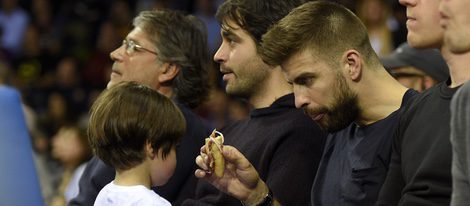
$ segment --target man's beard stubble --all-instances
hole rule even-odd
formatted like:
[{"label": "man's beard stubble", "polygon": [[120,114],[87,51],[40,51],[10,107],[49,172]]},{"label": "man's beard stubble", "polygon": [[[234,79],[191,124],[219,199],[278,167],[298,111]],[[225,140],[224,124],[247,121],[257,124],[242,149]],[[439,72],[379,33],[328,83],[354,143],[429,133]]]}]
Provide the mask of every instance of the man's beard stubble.
[{"label": "man's beard stubble", "polygon": [[323,118],[316,122],[320,127],[320,128],[329,133],[333,133],[339,131],[343,129],[356,120],[358,116],[360,111],[358,103],[357,95],[352,92],[348,87],[344,78],[345,77],[338,77],[338,86],[334,96],[334,101],[333,105],[329,108],[324,107],[311,110],[305,107],[303,111],[311,116],[317,114],[324,113]]}]

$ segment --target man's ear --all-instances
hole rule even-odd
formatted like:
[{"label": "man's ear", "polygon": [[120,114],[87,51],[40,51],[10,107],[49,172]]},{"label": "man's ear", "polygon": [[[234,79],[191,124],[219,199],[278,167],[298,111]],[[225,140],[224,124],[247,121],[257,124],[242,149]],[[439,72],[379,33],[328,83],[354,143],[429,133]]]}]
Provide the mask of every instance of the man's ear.
[{"label": "man's ear", "polygon": [[358,51],[354,50],[348,50],[343,54],[342,58],[342,62],[345,67],[346,70],[347,68],[347,74],[352,81],[359,81],[361,78],[363,70],[363,63],[361,54]]},{"label": "man's ear", "polygon": [[180,69],[176,64],[170,63],[163,63],[163,64],[161,68],[162,70],[158,78],[158,79],[161,84],[165,83],[170,82],[178,75]]}]

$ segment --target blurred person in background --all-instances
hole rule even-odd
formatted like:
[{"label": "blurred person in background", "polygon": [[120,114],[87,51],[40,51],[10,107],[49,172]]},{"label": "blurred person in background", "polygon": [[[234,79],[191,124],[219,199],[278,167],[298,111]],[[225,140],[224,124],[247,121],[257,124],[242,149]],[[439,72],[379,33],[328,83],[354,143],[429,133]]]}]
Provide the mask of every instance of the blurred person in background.
[{"label": "blurred person in background", "polygon": [[391,8],[389,4],[384,0],[360,0],[357,4],[356,14],[361,20],[367,28],[369,37],[371,44],[375,51],[379,56],[383,56],[389,54],[394,49],[392,32],[387,23],[390,17],[391,12]]},{"label": "blurred person in background", "polygon": [[389,24],[392,30],[393,36],[393,44],[395,48],[399,47],[401,44],[407,41],[407,32],[406,23],[407,19],[406,14],[406,7],[405,7],[395,0],[388,0],[389,4],[392,5],[392,14],[393,18],[391,20]]},{"label": "blurred person in background", "polygon": [[217,49],[220,44],[221,40],[219,33],[220,29],[220,25],[216,18],[215,17],[215,13],[217,9],[216,0],[196,0],[194,12],[194,14],[204,22],[207,28],[208,32],[208,43],[211,54],[216,53]]},{"label": "blurred person in background", "polygon": [[50,205],[53,206],[65,206],[73,198],[78,194],[79,190],[78,182],[85,168],[87,162],[92,155],[87,136],[86,129],[75,124],[70,125],[63,125],[52,138],[52,156],[59,161],[63,170],[61,176],[60,182],[56,188],[55,194]]},{"label": "blurred person in background", "polygon": [[95,90],[100,90],[105,87],[109,79],[109,74],[110,76],[113,61],[109,57],[109,53],[113,51],[120,44],[122,39],[120,35],[118,34],[116,26],[110,21],[104,21],[100,26],[96,43],[96,47],[92,51],[88,60],[85,66],[82,71],[83,79],[87,84],[88,89],[92,91]]},{"label": "blurred person in background", "polygon": [[133,14],[131,9],[130,6],[131,1],[119,0],[115,0],[111,6],[110,9],[109,13],[107,17],[107,21],[108,21],[112,24],[115,29],[118,38],[125,38],[129,31],[132,30],[132,25],[128,23],[131,22]]},{"label": "blurred person in background", "polygon": [[3,34],[0,40],[0,46],[8,52],[10,59],[14,59],[20,54],[23,36],[28,25],[29,19],[28,13],[24,9],[19,6],[18,0],[1,0],[0,19],[0,26]]},{"label": "blurred person in background", "polygon": [[449,78],[448,67],[439,50],[435,49],[419,49],[411,48],[407,43],[403,43],[391,54],[380,59],[385,68],[401,83],[405,86],[421,92],[433,86],[438,83],[446,80]]},{"label": "blurred person in background", "polygon": [[11,72],[11,70],[7,63],[8,62],[1,61],[0,59],[0,85],[6,85],[10,84]]}]

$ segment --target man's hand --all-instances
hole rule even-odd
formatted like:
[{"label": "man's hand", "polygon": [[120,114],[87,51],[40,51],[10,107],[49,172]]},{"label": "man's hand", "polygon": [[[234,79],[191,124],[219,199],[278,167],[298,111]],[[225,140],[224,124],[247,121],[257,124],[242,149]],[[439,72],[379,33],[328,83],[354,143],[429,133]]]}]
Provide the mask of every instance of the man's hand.
[{"label": "man's hand", "polygon": [[223,155],[225,159],[225,171],[222,177],[218,177],[214,174],[210,172],[209,166],[210,158],[205,152],[205,145],[201,149],[201,154],[196,159],[196,164],[202,169],[197,169],[195,172],[196,177],[204,179],[223,192],[241,201],[247,206],[256,205],[262,201],[268,193],[268,187],[260,178],[258,173],[248,160],[235,148],[231,146],[223,145]]}]

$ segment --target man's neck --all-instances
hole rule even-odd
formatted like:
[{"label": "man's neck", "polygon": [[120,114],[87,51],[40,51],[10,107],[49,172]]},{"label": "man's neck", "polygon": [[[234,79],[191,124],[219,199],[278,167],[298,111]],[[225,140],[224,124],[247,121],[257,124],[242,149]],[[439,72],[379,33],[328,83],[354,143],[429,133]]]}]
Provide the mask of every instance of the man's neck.
[{"label": "man's neck", "polygon": [[441,52],[449,68],[449,72],[451,79],[451,83],[450,87],[453,88],[457,87],[468,81],[470,81],[470,52],[468,52],[461,54],[457,54],[451,53],[445,45],[441,48]]},{"label": "man's neck", "polygon": [[404,94],[408,89],[399,83],[382,68],[377,68],[377,71],[368,71],[373,73],[372,75],[362,77],[367,79],[363,79],[364,84],[360,85],[357,89],[359,106],[360,110],[359,119],[355,122],[360,125],[368,125],[383,119],[390,115],[392,113],[400,108]]},{"label": "man's neck", "polygon": [[256,109],[268,107],[275,101],[281,97],[293,92],[292,91],[292,86],[287,82],[282,73],[280,67],[275,67],[269,76],[255,93],[251,95],[248,100],[251,105]]},{"label": "man's neck", "polygon": [[172,98],[174,94],[173,93],[173,88],[170,86],[164,86],[160,85],[160,87],[156,88],[157,91],[167,97],[171,99]]}]

